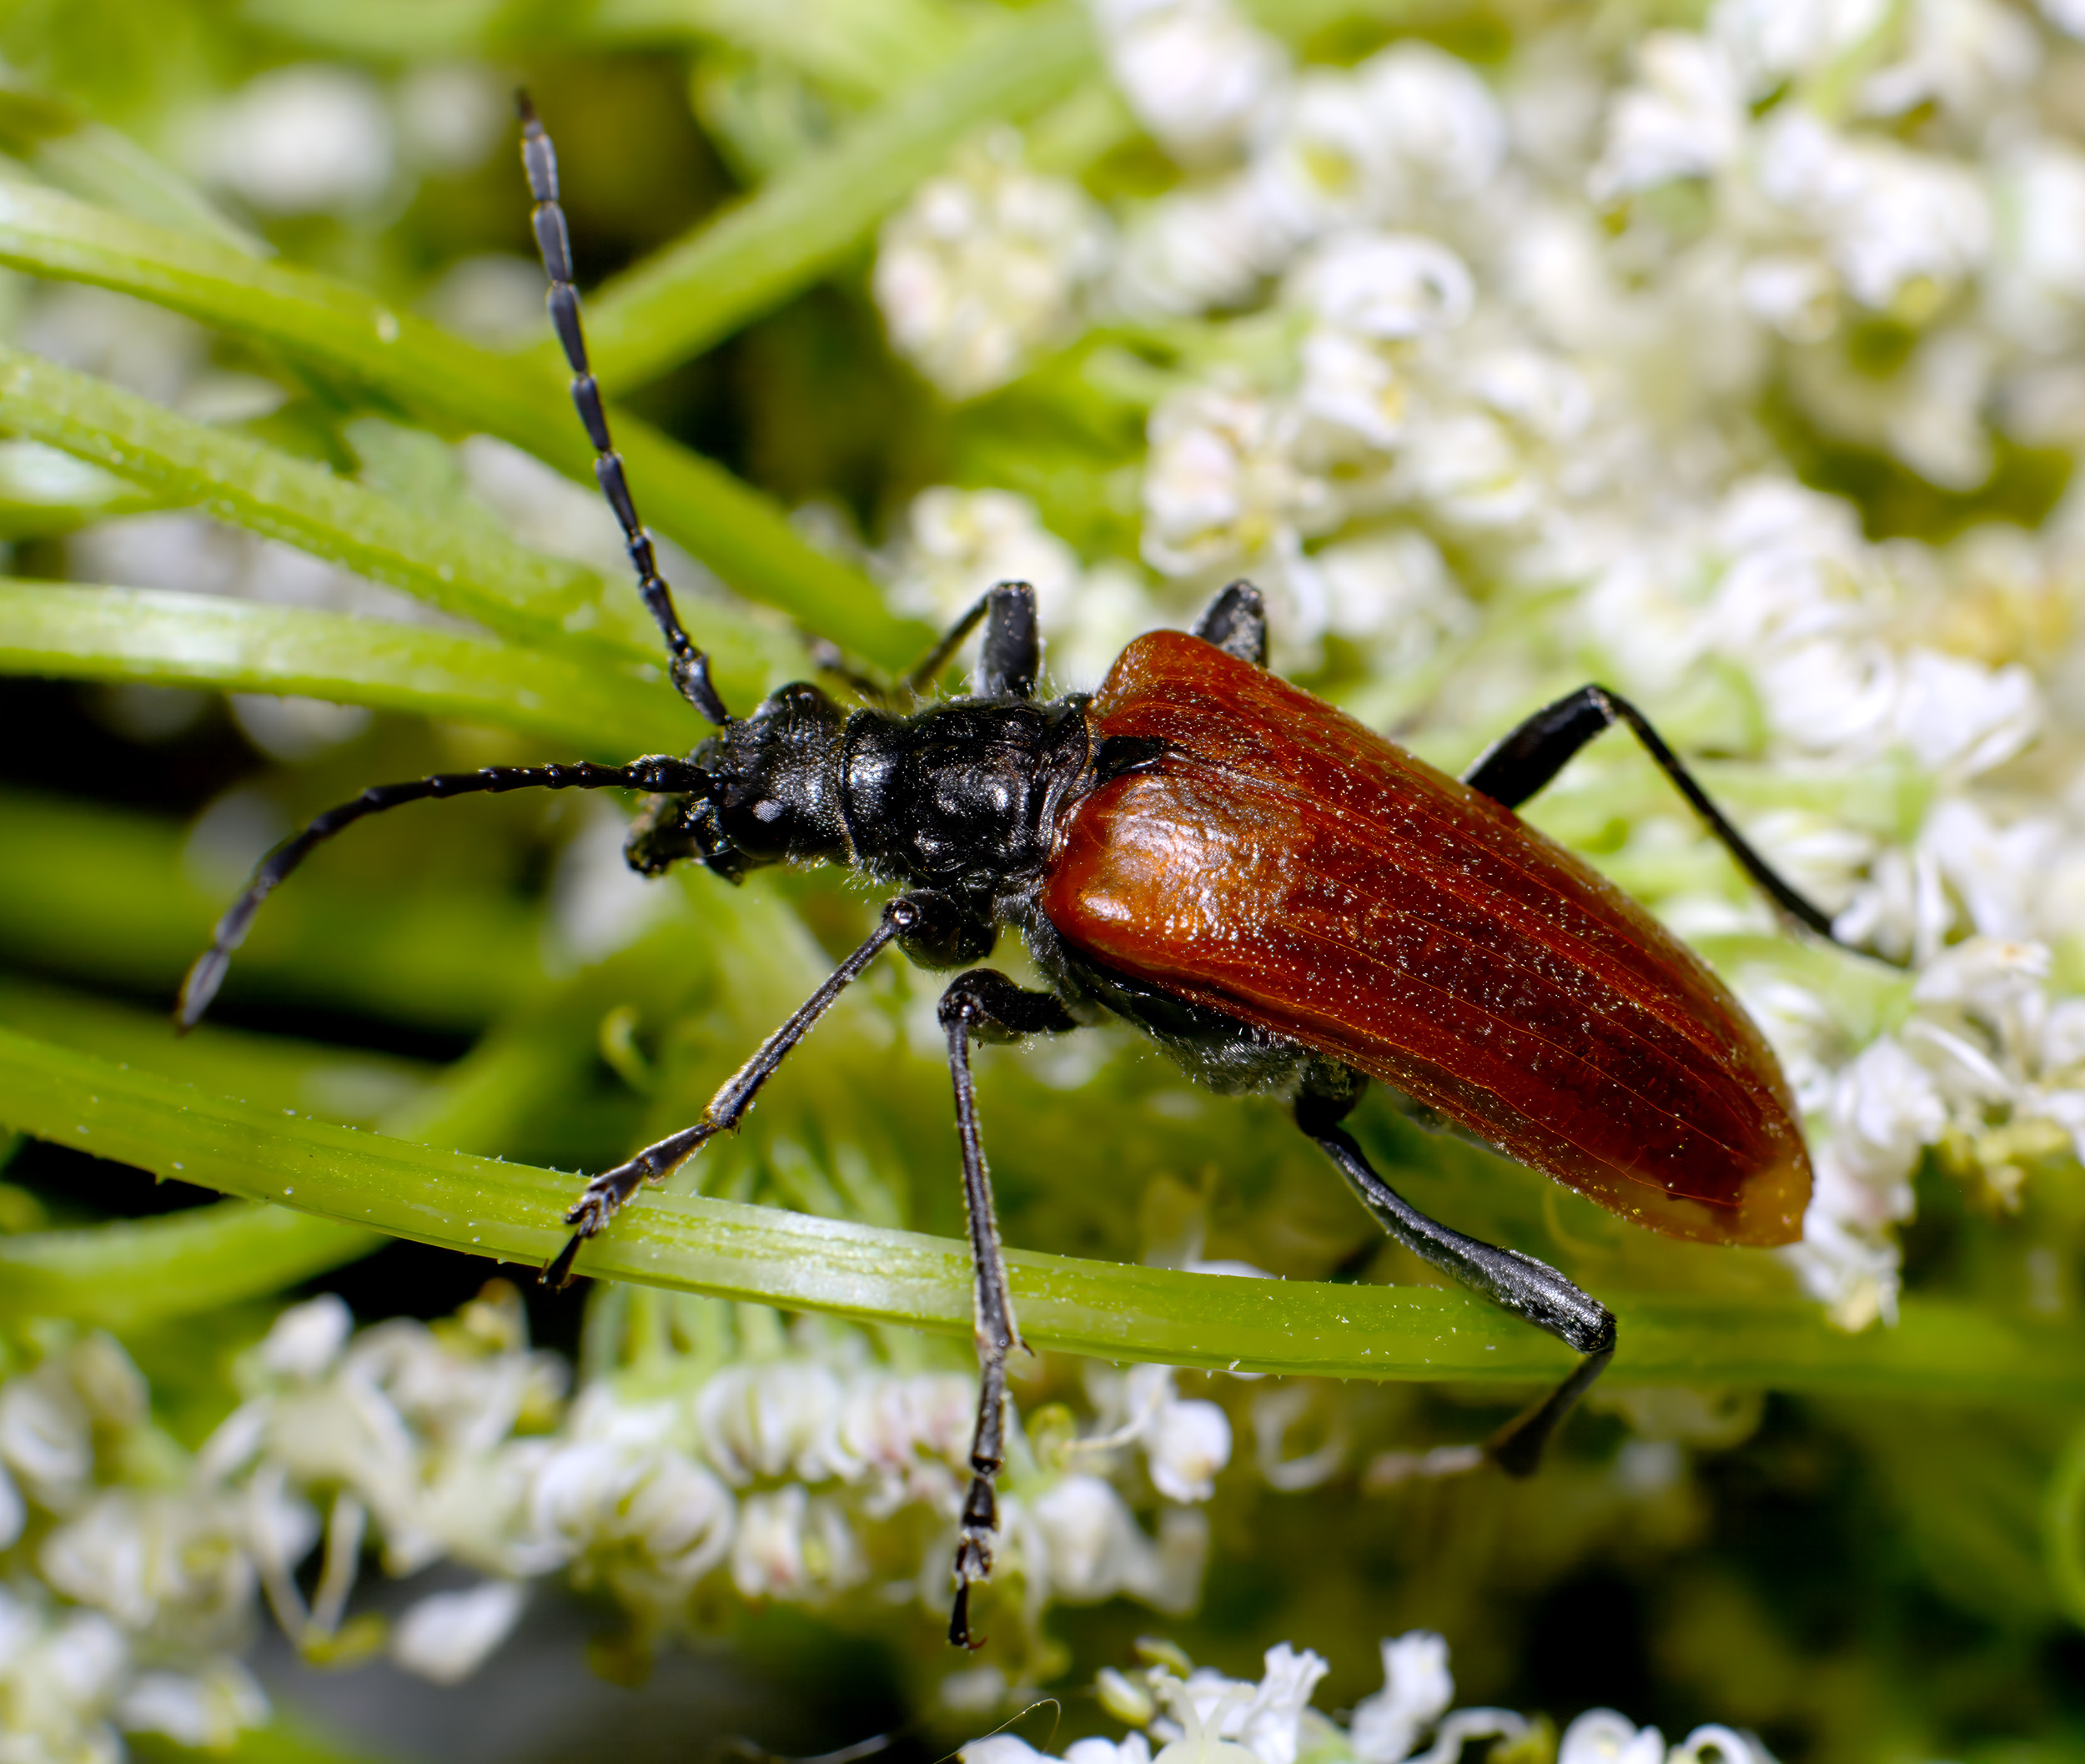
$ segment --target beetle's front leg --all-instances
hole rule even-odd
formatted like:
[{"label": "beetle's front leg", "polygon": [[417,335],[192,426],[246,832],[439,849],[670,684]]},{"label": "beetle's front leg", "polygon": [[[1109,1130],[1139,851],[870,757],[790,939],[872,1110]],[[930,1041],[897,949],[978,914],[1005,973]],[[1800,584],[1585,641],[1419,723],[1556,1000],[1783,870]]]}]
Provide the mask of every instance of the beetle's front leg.
[{"label": "beetle's front leg", "polygon": [[1394,1239],[1454,1279],[1558,1338],[1585,1356],[1579,1366],[1539,1404],[1495,1435],[1485,1448],[1485,1455],[1511,1475],[1527,1476],[1537,1468],[1550,1437],[1613,1357],[1615,1321],[1605,1307],[1549,1265],[1519,1252],[1490,1245],[1439,1224],[1406,1202],[1373,1169],[1356,1141],[1339,1123],[1360,1094],[1358,1086],[1335,1096],[1304,1092],[1295,1103],[1298,1126],[1327,1153],[1362,1203]]},{"label": "beetle's front leg", "polygon": [[962,1160],[965,1201],[972,1260],[974,1331],[981,1370],[979,1409],[970,1454],[972,1477],[963,1504],[953,1570],[956,1586],[948,1635],[952,1645],[974,1649],[982,1643],[970,1632],[969,1588],[990,1576],[992,1539],[997,1526],[994,1480],[1004,1461],[1007,1356],[1022,1344],[1015,1319],[977,1115],[969,1047],[972,1039],[1001,1041],[1070,1030],[1078,1026],[1061,1002],[1052,994],[1024,990],[995,970],[973,969],[957,977],[939,1001],[938,1018],[946,1033]]},{"label": "beetle's front leg", "polygon": [[736,1128],[767,1080],[794,1048],[882,950],[894,941],[908,947],[917,938],[950,935],[942,928],[954,917],[953,906],[940,895],[923,892],[900,897],[887,903],[877,928],[716,1092],[698,1123],[646,1148],[627,1162],[591,1179],[564,1221],[577,1229],[540,1276],[544,1283],[559,1288],[569,1282],[576,1254],[587,1239],[605,1230],[621,1206],[645,1184],[661,1179],[717,1134]]}]

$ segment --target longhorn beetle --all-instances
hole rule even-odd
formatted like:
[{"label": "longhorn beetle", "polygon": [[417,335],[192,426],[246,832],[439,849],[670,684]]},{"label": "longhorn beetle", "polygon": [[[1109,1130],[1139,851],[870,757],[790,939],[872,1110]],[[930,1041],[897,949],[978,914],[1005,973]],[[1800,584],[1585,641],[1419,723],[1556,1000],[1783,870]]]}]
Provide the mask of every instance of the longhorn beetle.
[{"label": "longhorn beetle", "polygon": [[[1242,580],[1223,591],[1189,633],[1153,631],[1129,644],[1097,693],[1037,701],[1039,648],[1032,590],[1012,581],[988,590],[902,682],[914,701],[982,622],[973,694],[902,712],[883,703],[847,711],[812,683],[783,686],[744,718],[731,715],[676,612],[615,450],[583,338],[551,141],[524,97],[522,148],[552,320],[573,374],[572,395],[680,694],[716,731],[685,757],[484,769],[379,787],[322,815],[266,857],[186,978],[176,1017],[184,1029],[201,1018],[262,900],[319,843],[363,817],[425,798],[525,788],[630,789],[647,794],[625,855],[646,877],[693,857],[729,882],[781,862],[848,864],[896,888],[872,932],[718,1091],[699,1121],[589,1180],[565,1219],[575,1231],[543,1278],[566,1282],[578,1250],[635,1194],[738,1123],[783,1058],[887,945],[927,969],[961,968],[940,999],[961,1148],[982,1386],[954,1563],[951,1642],[970,1647],[969,1590],[988,1576],[1005,1435],[1005,1362],[1019,1341],[975,1105],[970,1043],[1063,1033],[1113,1014],[1147,1032],[1196,1079],[1223,1093],[1274,1090],[1389,1234],[1439,1269],[1570,1344],[1584,1358],[1552,1393],[1489,1441],[1487,1456],[1512,1475],[1531,1473],[1550,1434],[1613,1354],[1616,1324],[1606,1308],[1538,1259],[1474,1240],[1420,1214],[1380,1179],[1342,1122],[1374,1078],[1414,1107],[1658,1232],[1718,1244],[1778,1245],[1798,1237],[1811,1173],[1786,1085],[1761,1034],[1701,961],[1635,902],[1513,813],[1603,729],[1625,723],[1721,842],[1788,917],[1829,937],[1830,919],[1776,874],[1721,814],[1640,713],[1618,694],[1590,685],[1533,715],[1455,780],[1269,671],[1261,595]],[[982,966],[1002,927],[1018,932],[1048,984],[1032,991]]]}]

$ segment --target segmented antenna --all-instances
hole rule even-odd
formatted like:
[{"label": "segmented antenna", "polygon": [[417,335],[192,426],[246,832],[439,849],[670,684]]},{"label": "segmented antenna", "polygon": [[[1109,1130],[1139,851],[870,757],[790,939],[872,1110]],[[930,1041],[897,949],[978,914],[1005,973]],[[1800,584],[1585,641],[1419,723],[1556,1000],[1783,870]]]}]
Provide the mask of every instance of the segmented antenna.
[{"label": "segmented antenna", "polygon": [[568,230],[560,203],[555,148],[525,92],[518,92],[515,104],[524,128],[520,151],[534,203],[532,229],[549,282],[548,309],[572,374],[571,398],[597,455],[595,471],[601,489],[620,525],[642,596],[668,646],[671,679],[681,693],[706,720],[720,726],[732,721],[711,678],[709,657],[695,646],[679,621],[670,589],[659,573],[652,540],[639,520],[620,454],[614,448],[596,378],[590,369],[579,314],[579,298],[573,279]]},{"label": "segmented antenna", "polygon": [[633,789],[651,793],[695,793],[709,787],[709,776],[691,761],[668,756],[651,756],[618,767],[584,761],[535,766],[495,766],[471,772],[437,774],[415,781],[371,787],[354,799],[317,816],[303,831],[278,845],[259,865],[248,885],[220,919],[209,947],[197,958],[184,980],[174,1016],[178,1028],[184,1034],[199,1021],[223,983],[231,959],[265,899],[318,846],[365,817],[417,802],[475,793],[503,793],[520,789]]}]

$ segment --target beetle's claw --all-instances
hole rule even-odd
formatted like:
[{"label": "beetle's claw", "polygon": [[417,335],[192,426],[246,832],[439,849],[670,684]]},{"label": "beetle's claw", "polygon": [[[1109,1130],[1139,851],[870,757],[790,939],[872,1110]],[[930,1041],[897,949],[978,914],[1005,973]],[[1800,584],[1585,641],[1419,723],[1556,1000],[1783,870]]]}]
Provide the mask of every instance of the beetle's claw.
[{"label": "beetle's claw", "polygon": [[571,1284],[575,1258],[588,1234],[580,1231],[573,1234],[557,1254],[545,1267],[539,1276],[539,1283],[555,1290],[562,1290]]},{"label": "beetle's claw", "polygon": [[969,1625],[969,1600],[971,1583],[967,1580],[959,1580],[953,1600],[947,1639],[952,1646],[974,1652],[982,1648],[987,1638],[972,1636]]},{"label": "beetle's claw", "polygon": [[585,1241],[605,1229],[619,1209],[633,1165],[626,1164],[591,1178],[580,1196],[564,1216],[564,1224],[575,1229],[573,1236],[544,1269],[540,1278],[541,1284],[560,1289],[570,1284],[575,1257]]}]

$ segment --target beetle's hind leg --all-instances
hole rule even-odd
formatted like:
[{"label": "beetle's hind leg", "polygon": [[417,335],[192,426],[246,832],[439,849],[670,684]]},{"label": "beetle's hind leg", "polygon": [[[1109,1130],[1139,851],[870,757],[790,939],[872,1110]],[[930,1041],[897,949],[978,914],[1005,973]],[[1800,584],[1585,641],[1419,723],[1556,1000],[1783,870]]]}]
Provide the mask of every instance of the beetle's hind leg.
[{"label": "beetle's hind leg", "polygon": [[1024,990],[996,970],[974,969],[957,977],[939,1001],[938,1016],[947,1038],[962,1161],[965,1203],[972,1259],[974,1333],[981,1370],[979,1406],[970,1456],[972,1475],[963,1505],[953,1569],[956,1585],[948,1634],[952,1645],[971,1649],[982,1645],[970,1631],[970,1586],[990,1576],[992,1538],[997,1525],[994,1480],[1005,1460],[1006,1358],[1022,1344],[1015,1319],[977,1119],[969,1048],[972,1039],[1002,1041],[1068,1031],[1078,1026],[1061,1002],[1050,993]]},{"label": "beetle's hind leg", "polygon": [[1831,917],[1795,889],[1762,858],[1718,809],[1641,711],[1619,694],[1592,683],[1534,713],[1485,752],[1464,775],[1463,782],[1510,808],[1517,808],[1545,787],[1572,757],[1594,738],[1617,722],[1625,724],[1718,841],[1781,912],[1816,933],[1836,942]]},{"label": "beetle's hind leg", "polygon": [[1490,1245],[1442,1226],[1411,1206],[1374,1171],[1356,1141],[1339,1123],[1359,1095],[1358,1085],[1333,1096],[1307,1088],[1294,1105],[1297,1123],[1329,1156],[1362,1203],[1394,1239],[1440,1270],[1560,1339],[1585,1357],[1576,1369],[1539,1404],[1495,1435],[1485,1447],[1485,1455],[1511,1475],[1532,1475],[1552,1434],[1613,1356],[1615,1321],[1607,1309],[1547,1264],[1518,1252]]}]

